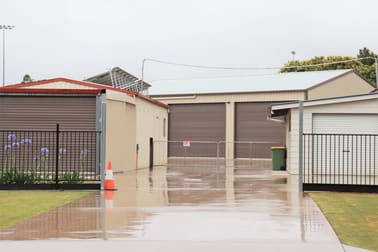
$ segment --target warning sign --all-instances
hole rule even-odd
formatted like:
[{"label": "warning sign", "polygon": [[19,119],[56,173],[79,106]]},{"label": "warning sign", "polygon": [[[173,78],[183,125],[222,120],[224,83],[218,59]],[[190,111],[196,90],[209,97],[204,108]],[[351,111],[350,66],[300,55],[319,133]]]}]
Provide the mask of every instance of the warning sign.
[{"label": "warning sign", "polygon": [[190,141],[184,141],[182,143],[184,148],[185,147],[190,147],[191,143],[190,145]]}]

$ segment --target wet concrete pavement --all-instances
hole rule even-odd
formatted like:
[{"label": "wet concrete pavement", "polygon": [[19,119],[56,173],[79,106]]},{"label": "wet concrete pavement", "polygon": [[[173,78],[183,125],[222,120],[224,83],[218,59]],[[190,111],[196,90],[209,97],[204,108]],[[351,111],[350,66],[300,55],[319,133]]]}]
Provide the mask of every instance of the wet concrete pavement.
[{"label": "wet concrete pavement", "polygon": [[[32,218],[0,232],[0,239],[10,241],[18,240],[23,242],[1,242],[1,246],[13,250],[25,245],[38,248],[59,245],[59,248],[72,249],[76,246],[93,247],[93,252],[112,247],[115,251],[129,248],[135,251],[191,251],[195,250],[206,251],[213,249],[220,251],[250,251],[254,249],[258,251],[343,251],[338,239],[314,202],[306,195],[302,196],[298,193],[297,178],[283,173],[270,171],[270,161],[241,161],[239,162],[220,166],[207,163],[198,165],[190,164],[176,164],[168,167],[154,167],[152,172],[145,170],[116,175],[117,192],[95,192],[79,200]],[[34,240],[51,240],[43,243]]]}]

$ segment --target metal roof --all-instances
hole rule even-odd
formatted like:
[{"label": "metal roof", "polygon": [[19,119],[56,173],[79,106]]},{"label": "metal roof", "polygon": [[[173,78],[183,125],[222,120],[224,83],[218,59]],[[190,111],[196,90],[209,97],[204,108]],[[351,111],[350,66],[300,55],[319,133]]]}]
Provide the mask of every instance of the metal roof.
[{"label": "metal roof", "polygon": [[315,71],[307,72],[294,72],[273,74],[246,76],[235,77],[213,78],[190,79],[174,80],[162,80],[150,82],[152,86],[149,90],[149,95],[167,95],[190,94],[203,94],[226,93],[253,92],[281,91],[300,90],[305,90],[317,85],[328,81],[350,72],[354,72],[354,70],[348,69],[342,70]]}]

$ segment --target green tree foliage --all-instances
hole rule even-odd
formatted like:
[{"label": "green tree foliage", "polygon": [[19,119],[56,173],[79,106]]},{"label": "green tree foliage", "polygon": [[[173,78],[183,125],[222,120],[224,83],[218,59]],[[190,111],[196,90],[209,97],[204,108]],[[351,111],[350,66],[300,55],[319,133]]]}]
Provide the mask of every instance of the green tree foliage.
[{"label": "green tree foliage", "polygon": [[29,74],[25,74],[23,78],[23,81],[21,82],[32,82],[33,81],[30,75]]},{"label": "green tree foliage", "polygon": [[[376,86],[376,66],[374,58],[378,57],[377,55],[365,47],[359,50],[359,54],[355,57],[349,56],[317,56],[308,60],[301,61],[297,60],[290,61],[281,68],[280,72],[293,72],[316,71],[326,70],[349,69],[354,69],[374,86]],[[366,58],[371,57],[368,59],[357,60],[362,58]],[[337,62],[339,63],[332,63]]]},{"label": "green tree foliage", "polygon": [[375,62],[374,58],[378,58],[377,54],[374,53],[367,48],[365,46],[363,49],[359,49],[359,55],[358,53],[357,58],[367,58],[369,59],[365,59],[361,60],[361,63],[365,65],[372,66]]}]

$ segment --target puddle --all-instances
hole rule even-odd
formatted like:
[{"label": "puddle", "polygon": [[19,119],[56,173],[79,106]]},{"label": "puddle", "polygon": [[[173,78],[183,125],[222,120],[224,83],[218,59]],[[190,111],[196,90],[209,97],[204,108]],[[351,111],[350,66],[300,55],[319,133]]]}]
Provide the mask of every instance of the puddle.
[{"label": "puddle", "polygon": [[273,182],[273,184],[287,184],[287,178],[277,178],[279,179],[274,179]]}]

